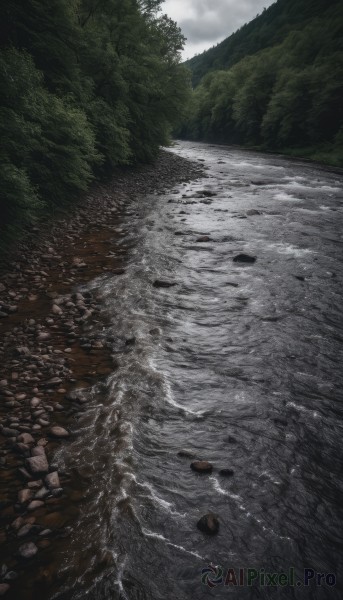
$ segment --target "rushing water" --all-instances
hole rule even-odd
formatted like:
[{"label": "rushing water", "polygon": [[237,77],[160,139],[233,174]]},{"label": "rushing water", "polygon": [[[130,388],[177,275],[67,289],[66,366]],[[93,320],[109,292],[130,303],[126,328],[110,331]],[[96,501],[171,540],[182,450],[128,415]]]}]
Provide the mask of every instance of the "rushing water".
[{"label": "rushing water", "polygon": [[[70,548],[61,566],[62,589],[53,597],[98,600],[190,600],[231,596],[235,599],[278,598],[342,599],[342,545],[342,350],[343,322],[341,308],[342,286],[343,203],[342,176],[328,169],[275,156],[267,156],[224,147],[182,142],[172,150],[185,158],[202,161],[207,176],[127,207],[122,242],[130,247],[126,273],[121,277],[101,278],[91,284],[102,297],[110,325],[104,336],[110,335],[118,366],[106,384],[89,392],[87,409],[77,424],[75,440],[61,451],[57,459],[86,478],[87,492]],[[302,577],[304,568],[338,575],[337,587],[264,587],[255,583],[252,587],[230,588],[220,585],[212,590],[201,583],[201,570],[210,563],[227,568],[265,568],[266,572],[283,572],[295,567],[296,577]],[[210,538],[196,529],[197,520],[210,510],[219,515],[220,534]],[[191,458],[177,454],[182,448],[214,464],[213,474],[201,476],[190,470]],[[254,264],[238,264],[232,259],[241,252],[257,257]],[[157,288],[152,285],[156,279],[177,283],[171,288]],[[219,475],[219,469],[233,468],[235,474],[229,478]],[[208,234],[210,242],[195,241]]]}]

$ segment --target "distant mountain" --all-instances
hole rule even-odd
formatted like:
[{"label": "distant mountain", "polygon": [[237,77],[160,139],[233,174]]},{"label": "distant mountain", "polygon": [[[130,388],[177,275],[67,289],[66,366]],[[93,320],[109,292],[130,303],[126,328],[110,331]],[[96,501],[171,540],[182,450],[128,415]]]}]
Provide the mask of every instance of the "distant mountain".
[{"label": "distant mountain", "polygon": [[186,63],[192,72],[194,88],[190,100],[186,117],[176,136],[189,139],[240,145],[302,156],[343,167],[343,0],[279,0],[259,16],[217,46],[190,60]]},{"label": "distant mountain", "polygon": [[202,77],[207,73],[215,70],[228,69],[246,56],[252,55],[263,49],[280,44],[292,30],[302,28],[314,18],[326,12],[332,5],[342,5],[342,0],[278,0],[254,19],[216,46],[192,58],[185,62],[192,72],[192,78],[193,86],[198,85]]}]

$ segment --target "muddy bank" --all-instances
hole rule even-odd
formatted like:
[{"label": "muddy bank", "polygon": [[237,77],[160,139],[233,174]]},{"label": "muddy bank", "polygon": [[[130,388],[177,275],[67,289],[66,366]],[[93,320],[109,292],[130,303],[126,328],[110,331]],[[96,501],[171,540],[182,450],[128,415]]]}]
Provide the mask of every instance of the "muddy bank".
[{"label": "muddy bank", "polygon": [[58,551],[66,545],[78,508],[83,498],[83,482],[78,473],[60,472],[54,464],[54,449],[73,438],[73,426],[87,401],[84,390],[113,371],[116,365],[110,349],[110,341],[101,335],[100,299],[90,291],[82,292],[82,285],[101,274],[120,277],[125,271],[127,247],[120,241],[123,235],[121,220],[123,216],[130,216],[126,209],[127,199],[134,196],[145,202],[145,196],[199,176],[202,170],[194,164],[163,150],[156,165],[119,173],[111,184],[95,188],[73,211],[70,216],[55,222],[45,222],[33,229],[14,254],[11,262],[0,274],[0,508],[1,512],[0,547],[0,594],[12,598],[49,598],[49,585],[58,572]]}]

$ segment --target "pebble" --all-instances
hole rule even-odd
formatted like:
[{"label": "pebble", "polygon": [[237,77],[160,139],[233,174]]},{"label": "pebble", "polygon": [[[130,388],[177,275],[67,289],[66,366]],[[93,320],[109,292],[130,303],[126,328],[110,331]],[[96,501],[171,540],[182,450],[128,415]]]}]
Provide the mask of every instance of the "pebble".
[{"label": "pebble", "polygon": [[28,488],[21,490],[18,493],[18,502],[21,504],[23,504],[27,502],[32,499],[33,493],[31,489],[26,489]]},{"label": "pebble", "polygon": [[28,506],[28,510],[31,511],[33,511],[44,506],[44,502],[40,500],[33,500]]},{"label": "pebble", "polygon": [[47,385],[54,385],[52,386],[60,385],[62,383],[62,379],[58,377],[54,377],[47,381]]},{"label": "pebble", "polygon": [[52,307],[52,313],[55,315],[61,315],[63,314],[63,310],[56,304],[55,303]]},{"label": "pebble", "polygon": [[20,557],[25,558],[23,559],[28,559],[36,555],[38,551],[38,549],[36,545],[32,542],[28,542],[20,546],[18,552]]},{"label": "pebble", "polygon": [[49,465],[46,457],[45,455],[43,456],[36,456],[26,459],[26,463],[29,468],[33,474],[36,474],[47,473],[49,469]]},{"label": "pebble", "polygon": [[35,397],[31,399],[30,404],[31,408],[36,408],[41,404],[41,400],[39,398]]},{"label": "pebble", "polygon": [[27,523],[18,531],[17,536],[18,537],[20,538],[25,536],[29,534],[33,526],[33,524]]},{"label": "pebble", "polygon": [[31,434],[27,433],[23,433],[18,436],[18,442],[22,442],[24,444],[29,444],[34,443],[34,439]]},{"label": "pebble", "polygon": [[155,280],[153,283],[153,287],[158,288],[167,288],[175,286],[177,284],[174,282],[170,282],[162,280]]},{"label": "pebble", "polygon": [[11,523],[11,527],[16,530],[19,530],[24,524],[24,520],[22,517],[18,517]]},{"label": "pebble", "polygon": [[54,426],[50,428],[49,432],[52,437],[60,438],[64,438],[69,436],[70,435],[68,431],[62,427],[58,426]]},{"label": "pebble", "polygon": [[58,472],[56,471],[53,472],[48,474],[45,478],[45,482],[47,485],[49,489],[56,489],[61,487]]}]

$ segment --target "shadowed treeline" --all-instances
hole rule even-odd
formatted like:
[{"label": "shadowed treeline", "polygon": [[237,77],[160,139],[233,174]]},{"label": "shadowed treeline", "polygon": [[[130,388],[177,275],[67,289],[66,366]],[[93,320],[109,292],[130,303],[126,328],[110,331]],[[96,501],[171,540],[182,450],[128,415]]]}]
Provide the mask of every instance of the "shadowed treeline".
[{"label": "shadowed treeline", "polygon": [[160,0],[23,0],[2,0],[0,8],[0,161],[0,225],[1,237],[12,235],[21,224],[29,221],[43,208],[68,203],[86,189],[91,180],[111,171],[115,166],[153,160],[159,147],[168,141],[170,129],[177,122],[188,91],[189,72],[179,61],[184,39],[175,23],[158,12]]},{"label": "shadowed treeline", "polygon": [[260,16],[216,47],[185,63],[193,70],[193,81],[197,85],[189,104],[187,118],[176,134],[184,138],[251,145],[263,149],[305,156],[343,167],[343,4],[337,0],[279,0]]}]

